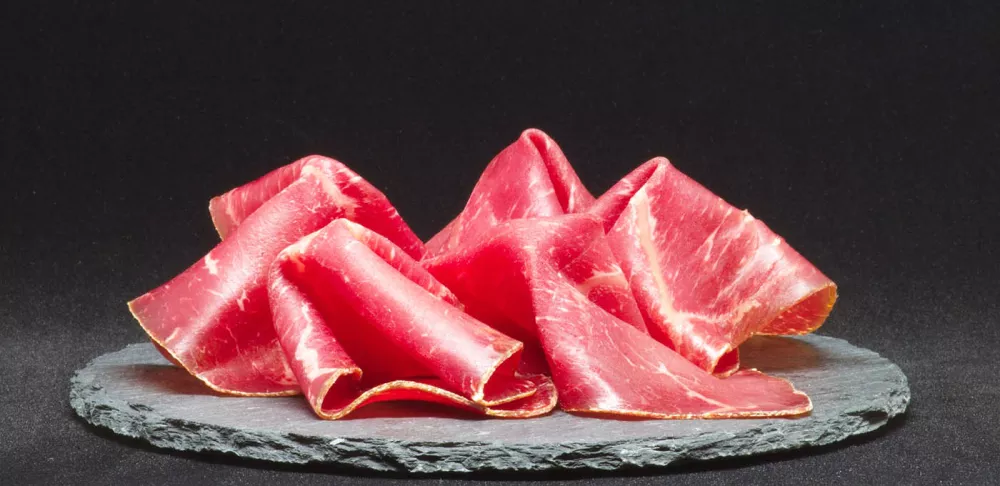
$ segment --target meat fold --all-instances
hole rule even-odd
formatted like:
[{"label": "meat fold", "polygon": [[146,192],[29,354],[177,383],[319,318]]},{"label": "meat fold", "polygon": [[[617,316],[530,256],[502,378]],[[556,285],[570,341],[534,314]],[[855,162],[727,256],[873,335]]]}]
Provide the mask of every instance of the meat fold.
[{"label": "meat fold", "polygon": [[259,178],[211,199],[209,209],[212,220],[221,239],[227,238],[251,215],[266,202],[306,174],[323,174],[329,197],[335,201],[344,218],[357,222],[389,238],[416,259],[423,254],[423,244],[412,232],[402,219],[395,208],[380,191],[342,164],[330,158],[315,155],[306,157],[274,170]]},{"label": "meat fold", "polygon": [[619,318],[631,314],[634,304],[626,275],[616,262],[600,220],[589,213],[555,217],[513,220],[505,222],[445,255],[423,261],[423,265],[462,300],[488,310],[481,312],[487,324],[499,323],[499,327],[520,329],[519,337],[540,346],[559,395],[559,405],[566,411],[652,418],[726,418],[800,415],[811,410],[810,399],[787,382],[752,370],[742,370],[725,379],[713,376],[637,327]]},{"label": "meat fold", "polygon": [[418,400],[442,403],[491,416],[506,417],[529,417],[549,412],[556,405],[556,394],[550,379],[541,375],[521,376],[516,371],[523,345],[464,313],[454,295],[409,256],[386,238],[348,220],[340,219],[282,251],[271,267],[269,283],[270,306],[278,338],[306,398],[319,417],[338,419],[367,404],[387,400]]},{"label": "meat fold", "polygon": [[161,352],[214,390],[231,394],[261,396],[297,394],[299,386],[280,346],[271,321],[267,292],[268,269],[276,256],[287,247],[338,218],[350,219],[380,232],[410,255],[420,257],[423,245],[402,220],[383,194],[345,166],[329,158],[314,156],[302,159],[247,185],[227,193],[215,207],[232,209],[217,214],[223,241],[183,272],[161,286],[129,302],[131,312]]},{"label": "meat fold", "polygon": [[650,334],[705,370],[724,375],[733,372],[738,366],[737,350],[739,345],[754,334],[806,334],[822,326],[836,299],[836,285],[760,221],[745,211],[738,210],[675,168],[666,158],[654,158],[633,171],[599,198],[587,211],[602,220],[612,252],[624,271]]},{"label": "meat fold", "polygon": [[129,303],[130,310],[163,354],[216,391],[237,395],[268,396],[303,393],[317,416],[338,420],[367,404],[398,399],[435,402],[493,417],[535,417],[560,406],[569,412],[644,418],[717,418],[795,416],[811,411],[809,398],[786,381],[739,367],[738,346],[753,334],[804,334],[822,326],[836,299],[836,285],[749,212],[737,210],[659,157],[641,165],[595,201],[554,141],[541,131],[530,129],[495,157],[482,174],[462,212],[424,246],[381,192],[337,161],[319,156],[306,157],[212,199],[209,212],[222,241],[203,258],[170,281]]},{"label": "meat fold", "polygon": [[460,246],[465,242],[490,229],[497,223],[514,219],[552,216],[581,211],[593,202],[594,198],[584,186],[556,142],[541,130],[528,129],[513,143],[500,152],[488,165],[480,177],[469,198],[463,211],[442,230],[427,242],[427,253],[429,257],[440,255]]}]

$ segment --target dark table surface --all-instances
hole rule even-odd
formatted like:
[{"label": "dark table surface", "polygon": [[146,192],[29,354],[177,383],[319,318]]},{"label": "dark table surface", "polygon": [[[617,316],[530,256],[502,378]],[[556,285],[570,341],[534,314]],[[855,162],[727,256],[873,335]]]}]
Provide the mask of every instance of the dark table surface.
[{"label": "dark table surface", "polygon": [[[293,3],[270,12],[235,5],[59,6],[4,4],[0,32],[12,54],[2,70],[0,122],[0,477],[18,483],[95,484],[375,483],[403,478],[355,476],[345,471],[289,467],[157,450],[86,425],[68,407],[69,376],[92,358],[145,338],[123,304],[186,268],[216,241],[205,207],[209,197],[310,152],[337,156],[385,192],[418,234],[426,238],[457,212],[488,159],[530,125],[547,130],[561,145],[591,191],[600,193],[634,166],[658,153],[737,206],[749,208],[838,283],[842,297],[822,332],[877,351],[897,363],[910,379],[913,399],[908,413],[877,433],[831,447],[677,469],[596,477],[555,475],[531,478],[584,483],[855,484],[997,483],[1000,472],[1000,383],[995,374],[1000,340],[997,161],[1000,156],[1000,44],[998,7],[990,2],[952,2],[932,8],[893,2],[762,5],[750,2],[634,5],[599,4],[582,11],[525,4],[355,7]],[[519,478],[446,478],[444,482]]]}]

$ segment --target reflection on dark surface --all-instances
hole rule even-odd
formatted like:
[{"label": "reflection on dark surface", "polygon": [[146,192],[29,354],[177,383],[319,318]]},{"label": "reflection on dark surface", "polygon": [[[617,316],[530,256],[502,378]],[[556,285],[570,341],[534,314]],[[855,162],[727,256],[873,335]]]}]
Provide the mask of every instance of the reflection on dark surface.
[{"label": "reflection on dark surface", "polygon": [[803,340],[789,337],[771,336],[754,336],[739,347],[742,368],[755,368],[763,372],[774,372],[793,371],[818,367],[824,365],[825,357],[821,350]]},{"label": "reflection on dark surface", "polygon": [[109,366],[108,373],[113,373],[121,377],[123,382],[132,382],[143,388],[147,387],[154,389],[158,392],[174,394],[191,395],[227,396],[212,390],[196,378],[183,369],[172,365],[150,364],[135,364],[131,365],[119,365]]}]

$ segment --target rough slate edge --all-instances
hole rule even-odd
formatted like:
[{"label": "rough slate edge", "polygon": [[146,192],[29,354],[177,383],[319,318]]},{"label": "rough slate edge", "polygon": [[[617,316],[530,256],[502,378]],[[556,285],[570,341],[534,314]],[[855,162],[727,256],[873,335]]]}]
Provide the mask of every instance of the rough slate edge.
[{"label": "rough slate edge", "polygon": [[[742,430],[709,432],[679,437],[647,437],[599,442],[577,442],[528,444],[464,441],[422,441],[361,437],[310,436],[296,433],[277,433],[263,429],[242,429],[163,416],[147,405],[132,403],[107,393],[94,372],[101,362],[125,355],[152,351],[150,344],[133,344],[117,352],[102,355],[74,374],[70,394],[70,404],[80,416],[92,424],[105,427],[118,434],[146,441],[155,446],[182,451],[224,453],[257,460],[297,464],[321,463],[379,472],[460,473],[481,471],[534,472],[557,470],[584,470],[607,471],[659,467],[696,461],[747,456],[829,444],[877,429],[906,410],[910,397],[906,377],[897,366],[873,352],[852,346],[844,340],[815,335],[795,338],[764,338],[806,342],[820,348],[832,347],[844,352],[850,351],[881,371],[878,376],[883,387],[872,400],[854,403],[816,428],[816,412],[808,419],[778,419],[715,421],[736,424]],[[809,392],[808,385],[800,380],[795,385]],[[825,405],[814,397],[817,412]]]}]

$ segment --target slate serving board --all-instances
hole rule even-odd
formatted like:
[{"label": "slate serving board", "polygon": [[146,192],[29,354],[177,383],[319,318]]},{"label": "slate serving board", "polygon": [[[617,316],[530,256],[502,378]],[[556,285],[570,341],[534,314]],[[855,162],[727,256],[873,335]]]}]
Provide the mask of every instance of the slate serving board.
[{"label": "slate serving board", "polygon": [[255,398],[217,396],[181,369],[168,364],[149,343],[130,345],[124,349],[98,357],[72,377],[69,403],[83,419],[122,435],[142,439],[158,447],[186,451],[228,453],[248,458],[285,463],[325,463],[378,471],[431,473],[487,471],[542,471],[560,469],[612,470],[667,466],[676,463],[755,454],[827,444],[876,429],[905,410],[911,397],[906,378],[897,366],[873,352],[835,338],[813,335],[798,337],[755,337],[740,348],[744,365],[785,378],[810,395],[815,408],[809,416],[793,419],[695,420],[611,420],[557,413],[528,420],[483,419],[434,405],[387,403],[367,407],[348,420],[319,421],[301,397]]}]

